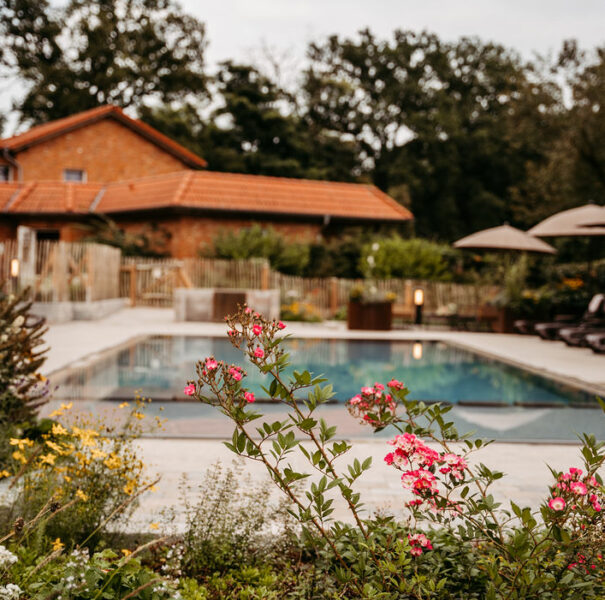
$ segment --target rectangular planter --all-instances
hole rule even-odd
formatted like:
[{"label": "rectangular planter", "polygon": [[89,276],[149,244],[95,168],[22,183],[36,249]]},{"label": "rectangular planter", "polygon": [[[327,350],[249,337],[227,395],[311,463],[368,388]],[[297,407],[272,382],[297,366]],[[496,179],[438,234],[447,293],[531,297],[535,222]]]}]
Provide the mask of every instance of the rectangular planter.
[{"label": "rectangular planter", "polygon": [[349,302],[348,306],[347,321],[348,329],[363,330],[390,330],[392,323],[392,302],[370,302],[366,303],[360,302]]}]

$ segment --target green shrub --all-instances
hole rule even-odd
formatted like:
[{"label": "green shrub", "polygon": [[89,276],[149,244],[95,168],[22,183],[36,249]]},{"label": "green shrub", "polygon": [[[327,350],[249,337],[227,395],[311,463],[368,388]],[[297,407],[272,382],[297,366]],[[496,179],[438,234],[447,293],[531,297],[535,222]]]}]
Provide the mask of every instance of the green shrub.
[{"label": "green shrub", "polygon": [[241,229],[237,232],[230,230],[221,232],[214,240],[210,255],[217,258],[230,259],[239,259],[262,258],[269,260],[271,267],[276,270],[291,275],[303,275],[310,259],[310,249],[308,244],[293,242],[289,243],[271,227],[263,228],[259,224],[255,224],[250,227]]},{"label": "green shrub", "polygon": [[180,568],[186,576],[197,577],[241,569],[243,565],[250,568],[273,563],[280,563],[291,550],[291,535],[294,521],[287,512],[284,501],[276,502],[271,500],[271,489],[267,484],[253,484],[249,476],[242,478],[244,465],[240,464],[234,468],[226,468],[217,463],[207,472],[199,490],[198,501],[194,504],[190,504],[187,487],[183,486],[186,528],[182,540]]},{"label": "green shrub", "polygon": [[[317,408],[333,396],[332,385],[306,371],[290,373],[288,357],[281,345],[283,325],[242,310],[227,319],[230,340],[269,380],[264,391],[287,411],[287,419],[266,421],[253,404],[255,398],[244,386],[239,367],[209,357],[198,363],[194,397],[228,415],[235,427],[228,447],[236,454],[264,464],[277,488],[283,492],[300,524],[304,543],[329,567],[329,576],[337,580],[341,598],[414,598],[518,600],[530,598],[569,600],[605,598],[604,527],[605,490],[600,473],[605,463],[605,444],[588,435],[581,436],[582,469],[571,467],[565,472],[553,472],[553,480],[538,511],[516,503],[513,497],[505,507],[494,498],[490,487],[504,475],[470,458],[488,442],[459,434],[447,415],[453,407],[407,400],[408,390],[397,380],[364,388],[347,403],[352,416],[379,432],[388,426],[397,431],[385,460],[410,496],[406,505],[409,517],[400,523],[390,516],[366,516],[355,482],[371,467],[372,459],[345,461],[351,445],[315,413]],[[351,525],[335,521],[333,515],[337,498],[348,508]],[[288,458],[295,452],[307,459],[306,467],[296,471]]]},{"label": "green shrub", "polygon": [[0,292],[0,427],[31,420],[36,415],[36,409],[48,400],[48,385],[39,371],[45,361],[47,349],[40,347],[44,344],[43,337],[47,330],[44,325],[44,320],[33,317],[30,313],[32,302],[28,300],[29,291],[25,290],[17,295],[8,295]]},{"label": "green shrub", "polygon": [[88,548],[94,549],[103,537],[109,540],[106,525],[124,521],[132,514],[138,495],[151,484],[134,442],[141,435],[144,401],[138,400],[127,409],[125,405],[114,418],[121,426],[112,425],[84,414],[70,415],[71,404],[62,406],[50,415],[63,418],[64,424],[48,420],[37,438],[20,437],[11,439],[15,496],[9,512],[4,518],[6,527],[16,518],[33,519],[49,502],[64,509],[39,530],[47,537],[59,540],[69,548],[86,541]]},{"label": "green shrub", "polygon": [[360,259],[359,267],[365,277],[385,279],[392,278],[404,278],[434,280],[452,280],[452,266],[456,253],[448,245],[440,244],[419,238],[411,239],[403,239],[399,237],[392,237],[365,244]]}]

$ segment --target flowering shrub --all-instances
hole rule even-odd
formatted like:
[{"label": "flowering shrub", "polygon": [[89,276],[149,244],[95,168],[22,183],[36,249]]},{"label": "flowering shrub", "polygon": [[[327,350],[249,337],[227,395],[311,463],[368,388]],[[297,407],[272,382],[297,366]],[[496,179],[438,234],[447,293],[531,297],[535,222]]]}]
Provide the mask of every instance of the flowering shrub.
[{"label": "flowering shrub", "polygon": [[132,442],[141,434],[146,401],[139,398],[131,404],[124,403],[119,411],[125,412],[122,425],[118,427],[84,414],[71,415],[72,404],[64,404],[50,416],[62,419],[63,423],[49,421],[48,429],[35,440],[24,437],[10,439],[12,454],[12,469],[3,471],[0,476],[14,477],[14,485],[18,485],[18,495],[11,512],[26,519],[31,518],[51,499],[60,506],[70,504],[69,508],[48,523],[46,533],[53,538],[59,538],[66,544],[80,542],[92,536],[88,541],[89,547],[95,547],[98,530],[114,515],[125,519],[135,505],[134,501],[140,492],[152,484]]},{"label": "flowering shrub", "polygon": [[5,295],[0,290],[0,422],[3,426],[24,421],[33,417],[37,408],[48,399],[48,384],[39,371],[45,360],[46,348],[40,348],[43,344],[42,337],[46,331],[43,320],[34,318],[29,312],[32,304],[28,299],[28,289],[17,295]]},{"label": "flowering shrub", "polygon": [[[407,400],[406,386],[397,380],[365,388],[347,403],[352,415],[379,431],[389,425],[398,431],[384,460],[399,472],[410,518],[403,524],[385,516],[367,517],[354,484],[371,465],[371,458],[342,464],[352,445],[336,438],[336,430],[315,414],[318,407],[333,395],[331,386],[307,371],[286,376],[288,358],[281,346],[281,327],[247,308],[228,318],[229,338],[270,381],[265,391],[268,397],[288,408],[287,420],[267,422],[246,395],[245,372],[240,367],[210,357],[197,363],[197,380],[188,382],[195,398],[220,410],[233,421],[235,428],[228,447],[237,454],[262,463],[278,488],[284,493],[302,528],[303,536],[320,556],[332,556],[332,575],[341,583],[340,597],[355,598],[605,598],[605,578],[601,558],[605,543],[603,536],[603,482],[598,472],[605,461],[604,446],[589,435],[582,436],[583,467],[556,476],[551,493],[537,512],[511,501],[508,509],[495,500],[489,488],[504,475],[471,458],[485,443],[459,434],[446,415],[452,407]],[[349,509],[352,525],[336,522],[331,515],[337,498]],[[309,465],[307,470],[294,470],[288,458],[295,452],[301,453]],[[306,389],[306,398],[296,401]],[[235,369],[242,377],[232,377]]]}]

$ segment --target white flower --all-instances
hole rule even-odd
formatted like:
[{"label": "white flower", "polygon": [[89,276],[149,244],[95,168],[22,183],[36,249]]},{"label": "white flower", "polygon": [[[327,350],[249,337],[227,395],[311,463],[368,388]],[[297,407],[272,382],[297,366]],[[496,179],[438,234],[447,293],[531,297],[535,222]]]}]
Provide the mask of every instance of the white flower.
[{"label": "white flower", "polygon": [[6,567],[11,565],[17,562],[18,560],[17,556],[11,552],[4,546],[0,544],[0,566]]},{"label": "white flower", "polygon": [[0,586],[0,600],[18,600],[23,592],[18,585],[9,583],[5,586]]},{"label": "white flower", "polygon": [[13,326],[17,328],[20,328],[24,323],[24,319],[23,315],[18,315],[13,322]]}]

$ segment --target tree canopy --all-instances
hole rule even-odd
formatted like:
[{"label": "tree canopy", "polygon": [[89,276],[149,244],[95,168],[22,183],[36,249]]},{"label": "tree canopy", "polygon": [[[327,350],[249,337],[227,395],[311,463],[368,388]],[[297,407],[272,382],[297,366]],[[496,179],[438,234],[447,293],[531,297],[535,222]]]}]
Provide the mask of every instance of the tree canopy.
[{"label": "tree canopy", "polygon": [[3,71],[22,80],[27,93],[14,104],[23,123],[40,123],[108,102],[132,109],[140,118],[205,158],[212,170],[374,183],[414,212],[416,234],[446,241],[507,221],[524,229],[557,210],[591,201],[602,203],[605,189],[605,152],[600,141],[605,133],[605,47],[583,52],[573,40],[565,43],[555,60],[523,60],[514,50],[475,38],[444,41],[431,32],[399,31],[384,40],[367,29],[352,37],[332,36],[308,46],[308,62],[296,85],[286,90],[260,66],[227,61],[210,71],[203,61],[206,42],[204,24],[181,10],[174,0],[70,0],[64,8],[52,8],[46,0],[0,0],[2,46],[0,59]]}]

